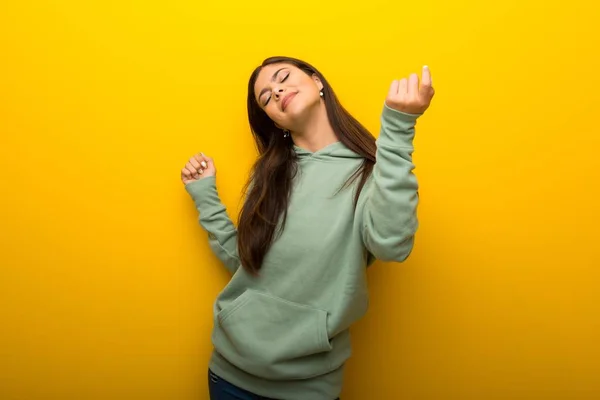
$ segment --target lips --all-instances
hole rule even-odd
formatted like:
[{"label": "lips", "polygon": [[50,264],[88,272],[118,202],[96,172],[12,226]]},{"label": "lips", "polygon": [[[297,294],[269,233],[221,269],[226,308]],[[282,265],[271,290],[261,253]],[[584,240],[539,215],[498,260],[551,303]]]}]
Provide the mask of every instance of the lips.
[{"label": "lips", "polygon": [[284,112],[286,108],[290,101],[294,98],[297,93],[290,93],[282,99],[281,106],[282,104],[282,109]]}]

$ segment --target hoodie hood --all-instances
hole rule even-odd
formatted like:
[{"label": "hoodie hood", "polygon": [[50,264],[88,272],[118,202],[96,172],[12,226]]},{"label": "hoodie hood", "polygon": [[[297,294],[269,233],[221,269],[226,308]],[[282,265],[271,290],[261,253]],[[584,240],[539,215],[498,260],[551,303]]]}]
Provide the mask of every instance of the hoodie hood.
[{"label": "hoodie hood", "polygon": [[354,152],[347,147],[340,141],[338,141],[326,146],[319,150],[312,152],[295,145],[293,145],[294,150],[300,161],[305,161],[318,159],[319,160],[352,159],[363,158],[362,156]]}]

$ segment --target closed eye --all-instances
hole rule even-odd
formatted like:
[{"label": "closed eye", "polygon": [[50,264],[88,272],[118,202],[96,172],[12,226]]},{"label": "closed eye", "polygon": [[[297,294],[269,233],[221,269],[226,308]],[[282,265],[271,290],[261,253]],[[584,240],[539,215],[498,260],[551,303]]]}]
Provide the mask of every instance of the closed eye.
[{"label": "closed eye", "polygon": [[[285,82],[288,78],[290,74],[290,72],[289,72],[281,79],[280,83],[281,83]],[[263,106],[264,108],[268,104],[271,98],[271,96],[269,96],[266,100]]]}]

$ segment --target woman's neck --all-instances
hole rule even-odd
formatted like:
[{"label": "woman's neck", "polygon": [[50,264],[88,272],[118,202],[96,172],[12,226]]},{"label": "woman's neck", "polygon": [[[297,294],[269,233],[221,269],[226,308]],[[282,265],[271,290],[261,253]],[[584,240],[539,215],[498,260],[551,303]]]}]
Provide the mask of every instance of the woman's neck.
[{"label": "woman's neck", "polygon": [[291,134],[295,145],[311,152],[315,152],[331,144],[339,141],[329,121],[325,106],[323,103],[311,114],[311,117],[305,120],[302,126],[297,129],[292,131]]}]

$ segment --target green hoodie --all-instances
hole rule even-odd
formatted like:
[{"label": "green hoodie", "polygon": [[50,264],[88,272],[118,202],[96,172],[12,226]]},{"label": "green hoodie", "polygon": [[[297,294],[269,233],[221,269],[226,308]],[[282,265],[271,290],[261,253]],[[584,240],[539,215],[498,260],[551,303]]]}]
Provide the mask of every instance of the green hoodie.
[{"label": "green hoodie", "polygon": [[414,126],[419,115],[405,114],[384,106],[381,119],[381,130],[377,143],[376,163],[372,174],[362,190],[356,209],[353,204],[357,184],[338,192],[350,175],[360,167],[363,159],[339,141],[313,153],[295,146],[299,168],[291,195],[285,228],[267,253],[258,277],[253,277],[242,268],[237,254],[236,229],[219,198],[213,176],[187,184],[186,189],[192,197],[199,212],[199,222],[208,233],[210,247],[234,275],[214,304],[213,354],[209,366],[214,373],[237,386],[266,397],[289,400],[332,400],[339,396],[342,388],[344,364],[351,355],[349,327],[366,313],[368,305],[366,268],[375,259],[402,262],[411,253],[418,224],[417,220],[418,186],[412,161]]}]

